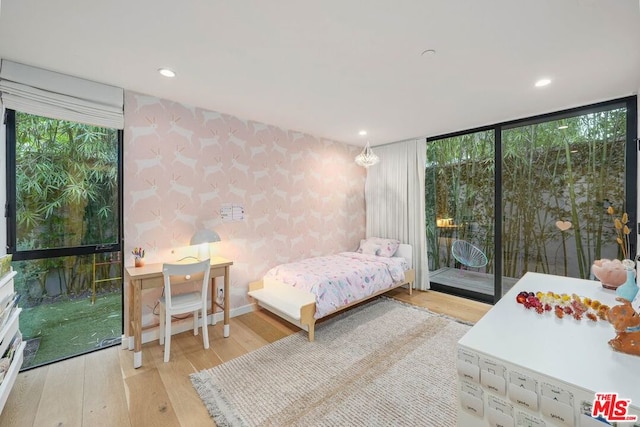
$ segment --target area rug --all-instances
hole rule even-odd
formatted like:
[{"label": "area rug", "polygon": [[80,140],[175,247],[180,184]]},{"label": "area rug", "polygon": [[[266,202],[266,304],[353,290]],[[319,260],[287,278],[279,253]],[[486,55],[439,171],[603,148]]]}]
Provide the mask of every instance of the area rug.
[{"label": "area rug", "polygon": [[314,342],[309,342],[302,332],[287,337],[218,366],[191,375],[191,381],[218,426],[456,426],[456,399],[457,377],[455,363],[456,343],[471,327],[440,315],[387,298],[380,298],[317,325]]}]

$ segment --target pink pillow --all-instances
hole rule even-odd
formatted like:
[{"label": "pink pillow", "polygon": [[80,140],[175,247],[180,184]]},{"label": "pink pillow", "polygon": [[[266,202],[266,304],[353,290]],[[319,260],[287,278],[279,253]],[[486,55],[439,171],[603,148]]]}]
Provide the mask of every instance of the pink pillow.
[{"label": "pink pillow", "polygon": [[371,255],[379,255],[381,248],[381,246],[371,241],[365,241],[365,242],[361,247],[362,252],[360,253]]},{"label": "pink pillow", "polygon": [[375,237],[371,237],[365,240],[361,240],[360,246],[357,252],[361,253],[365,253],[363,249],[368,244],[379,245],[379,249],[376,255],[386,257],[392,257],[398,249],[400,243],[399,240],[393,239],[387,239]]},{"label": "pink pillow", "polygon": [[375,239],[374,242],[380,245],[380,250],[378,254],[379,256],[388,257],[392,257],[396,252],[400,244],[399,240],[394,239],[374,238],[370,239]]}]

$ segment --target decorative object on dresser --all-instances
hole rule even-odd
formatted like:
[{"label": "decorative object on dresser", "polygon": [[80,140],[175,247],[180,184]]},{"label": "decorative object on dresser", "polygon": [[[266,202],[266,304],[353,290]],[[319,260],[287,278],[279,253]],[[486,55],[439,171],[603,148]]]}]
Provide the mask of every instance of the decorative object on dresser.
[{"label": "decorative object on dresser", "polygon": [[302,332],[284,338],[220,365],[191,375],[191,381],[217,425],[359,425],[363,426],[394,425],[431,425],[443,427],[456,425],[456,373],[454,353],[457,341],[469,330],[470,326],[404,303],[382,297],[329,319],[320,325],[316,342],[310,343]]},{"label": "decorative object on dresser", "polygon": [[609,289],[616,289],[626,281],[627,275],[626,271],[621,261],[617,259],[611,260],[607,259],[594,260],[591,270],[593,274],[601,283],[604,288]]},{"label": "decorative object on dresser", "polygon": [[621,262],[625,268],[626,272],[626,281],[623,285],[619,286],[616,290],[616,295],[621,298],[628,300],[630,302],[634,300],[638,292],[638,286],[636,282],[635,272],[635,268],[636,264],[634,260],[626,259]]},{"label": "decorative object on dresser", "polygon": [[614,227],[616,234],[616,241],[620,248],[623,259],[631,259],[631,254],[630,235],[631,231],[629,225],[629,215],[624,211],[619,218],[615,216],[615,210],[611,204],[607,209],[607,213],[612,217]]},{"label": "decorative object on dresser", "polygon": [[407,285],[411,293],[416,270],[412,269],[412,247],[396,240],[371,237],[362,241],[357,252],[344,252],[334,255],[306,259],[298,262],[279,265],[269,270],[261,281],[249,283],[249,294],[259,305],[308,332],[309,341],[313,341],[315,322],[319,319],[347,308],[400,286]]},{"label": "decorative object on dresser", "polygon": [[522,291],[516,295],[516,302],[523,305],[527,309],[532,309],[541,315],[547,312],[553,312],[559,320],[565,317],[573,317],[574,320],[579,321],[585,318],[594,322],[601,320],[607,320],[607,313],[610,307],[595,299],[580,296],[576,294],[569,295],[565,293],[561,294],[557,294],[551,291],[543,292]]},{"label": "decorative object on dresser", "polygon": [[615,298],[622,304],[614,306],[610,309],[607,316],[609,321],[613,326],[617,334],[614,338],[609,341],[609,345],[615,350],[624,353],[640,356],[640,314],[634,310],[629,299],[621,298]]},{"label": "decorative object on dresser", "polygon": [[[618,259],[602,259],[594,261],[591,270],[594,276],[601,281],[603,287],[607,289],[612,289],[616,290],[629,280],[629,271],[630,269],[635,283],[635,263],[632,259],[630,240],[629,236],[631,232],[629,225],[629,216],[625,211],[619,218],[615,216],[615,209],[610,205],[606,209],[607,214],[611,216],[616,236],[616,242],[619,248],[619,252],[622,256],[622,261]],[[622,292],[628,293],[628,286]]]}]

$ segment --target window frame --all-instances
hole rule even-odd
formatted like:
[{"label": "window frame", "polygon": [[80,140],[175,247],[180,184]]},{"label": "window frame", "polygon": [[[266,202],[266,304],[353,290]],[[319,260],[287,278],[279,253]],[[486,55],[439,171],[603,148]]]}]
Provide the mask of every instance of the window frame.
[{"label": "window frame", "polygon": [[119,218],[116,243],[107,244],[99,244],[75,246],[60,248],[36,249],[24,251],[17,250],[16,187],[16,110],[5,109],[6,141],[6,198],[5,213],[7,233],[7,253],[12,253],[14,261],[18,261],[69,256],[86,255],[122,251],[123,245],[123,135],[123,129],[117,129],[117,140],[118,201]]},{"label": "window frame", "polygon": [[[494,210],[495,214],[494,223],[494,254],[503,254],[502,238],[496,238],[502,234],[497,230],[502,230],[503,225],[502,196],[502,164],[503,160],[502,145],[502,134],[504,130],[555,120],[587,114],[610,109],[617,105],[627,109],[625,159],[625,210],[628,214],[631,227],[631,235],[635,237],[630,241],[630,253],[634,254],[634,260],[640,255],[637,244],[640,227],[638,207],[638,153],[640,149],[640,138],[638,138],[638,95],[632,95],[577,107],[488,125],[480,127],[429,137],[425,140],[427,144],[440,140],[479,132],[494,131]],[[493,304],[497,303],[502,297],[502,288],[503,260],[502,255],[494,257],[494,271],[501,274],[494,273],[494,287]],[[462,290],[457,295],[473,298],[474,297]]]}]

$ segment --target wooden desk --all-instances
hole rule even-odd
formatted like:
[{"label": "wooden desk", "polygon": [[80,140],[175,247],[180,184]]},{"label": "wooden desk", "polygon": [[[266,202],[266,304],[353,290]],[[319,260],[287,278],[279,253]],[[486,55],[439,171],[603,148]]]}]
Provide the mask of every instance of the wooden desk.
[{"label": "wooden desk", "polygon": [[[126,270],[129,277],[128,305],[129,313],[129,319],[127,331],[127,337],[133,337],[134,363],[134,369],[142,366],[142,356],[141,352],[142,340],[142,291],[146,289],[161,288],[165,285],[162,272],[162,262],[138,267],[128,266]],[[224,315],[223,337],[229,337],[229,269],[233,262],[220,257],[212,257],[210,274],[211,282],[211,310],[212,324],[215,324],[215,306],[221,307],[216,303],[215,286],[215,277],[224,277],[224,303],[222,307]]]}]

